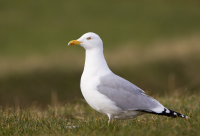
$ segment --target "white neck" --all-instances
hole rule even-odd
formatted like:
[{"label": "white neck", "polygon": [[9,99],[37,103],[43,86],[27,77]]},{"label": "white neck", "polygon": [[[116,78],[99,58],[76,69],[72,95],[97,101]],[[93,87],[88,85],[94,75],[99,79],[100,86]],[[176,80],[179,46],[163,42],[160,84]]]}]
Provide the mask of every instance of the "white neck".
[{"label": "white neck", "polygon": [[84,69],[82,77],[85,75],[92,77],[102,75],[106,75],[110,73],[111,73],[111,71],[108,66],[104,57],[103,51],[103,47],[102,49],[94,49],[86,50],[86,56]]}]

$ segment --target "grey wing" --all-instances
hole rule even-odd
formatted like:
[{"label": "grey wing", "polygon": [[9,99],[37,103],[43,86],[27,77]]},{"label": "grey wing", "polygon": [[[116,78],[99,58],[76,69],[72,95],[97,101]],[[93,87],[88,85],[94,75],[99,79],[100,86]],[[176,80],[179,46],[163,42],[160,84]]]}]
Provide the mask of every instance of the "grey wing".
[{"label": "grey wing", "polygon": [[101,77],[100,80],[100,85],[97,86],[99,92],[105,95],[110,99],[115,102],[117,106],[121,108],[123,110],[139,110],[148,111],[150,112],[155,108],[163,107],[163,105],[161,104],[156,100],[151,97],[144,94],[145,92],[141,89],[136,86],[130,82],[112,73],[106,76]]}]

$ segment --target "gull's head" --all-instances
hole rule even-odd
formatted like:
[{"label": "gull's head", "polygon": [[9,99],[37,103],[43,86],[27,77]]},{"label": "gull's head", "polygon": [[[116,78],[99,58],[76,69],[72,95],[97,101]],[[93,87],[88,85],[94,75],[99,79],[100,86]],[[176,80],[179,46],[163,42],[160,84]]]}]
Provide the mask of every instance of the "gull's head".
[{"label": "gull's head", "polygon": [[103,48],[103,43],[100,37],[96,34],[92,32],[89,32],[85,34],[80,37],[79,39],[70,41],[70,42],[67,44],[72,46],[75,45],[79,45],[83,47],[87,50],[98,48]]}]

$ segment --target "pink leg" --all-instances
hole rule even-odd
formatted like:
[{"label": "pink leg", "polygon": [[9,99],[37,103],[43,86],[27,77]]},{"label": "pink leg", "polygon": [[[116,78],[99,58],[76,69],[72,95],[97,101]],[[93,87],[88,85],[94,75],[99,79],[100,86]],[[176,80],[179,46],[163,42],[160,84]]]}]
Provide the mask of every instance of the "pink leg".
[{"label": "pink leg", "polygon": [[108,114],[109,120],[108,121],[108,125],[109,125],[112,119],[112,115],[110,114]]},{"label": "pink leg", "polygon": [[112,119],[109,119],[108,121],[108,125],[109,125]]}]

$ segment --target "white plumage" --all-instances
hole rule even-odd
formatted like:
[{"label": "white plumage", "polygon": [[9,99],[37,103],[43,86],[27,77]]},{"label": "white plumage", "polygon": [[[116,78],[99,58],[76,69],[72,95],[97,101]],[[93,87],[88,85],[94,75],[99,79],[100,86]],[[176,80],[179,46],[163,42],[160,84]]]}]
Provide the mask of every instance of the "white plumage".
[{"label": "white plumage", "polygon": [[108,115],[109,119],[109,123],[113,118],[120,119],[127,119],[134,118],[145,113],[149,113],[168,116],[177,117],[185,117],[185,116],[177,112],[170,110],[166,108],[156,100],[149,96],[145,95],[144,91],[128,81],[114,74],[109,68],[104,57],[103,50],[103,43],[100,37],[96,33],[89,32],[82,36],[77,40],[70,41],[68,45],[75,45],[77,44],[85,48],[86,52],[86,56],[84,70],[81,79],[81,90],[84,97],[88,104],[94,109],[104,114]]}]

